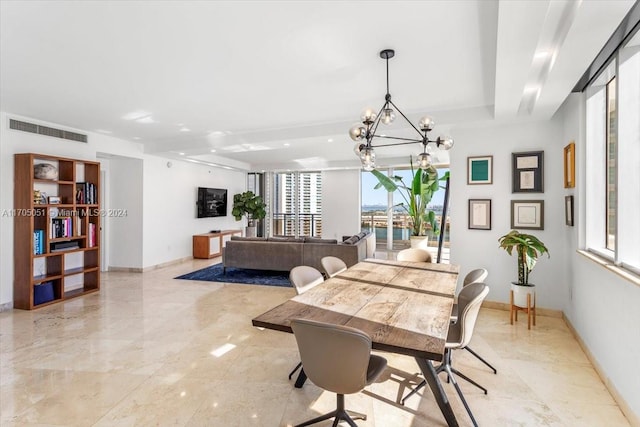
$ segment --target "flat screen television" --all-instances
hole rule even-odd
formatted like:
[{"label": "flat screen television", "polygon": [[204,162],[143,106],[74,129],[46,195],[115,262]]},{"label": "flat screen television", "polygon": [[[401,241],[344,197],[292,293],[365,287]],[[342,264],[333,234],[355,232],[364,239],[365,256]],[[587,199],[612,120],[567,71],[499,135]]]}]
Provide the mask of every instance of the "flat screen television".
[{"label": "flat screen television", "polygon": [[197,210],[197,218],[218,217],[227,215],[227,190],[225,189],[210,188],[198,187]]}]

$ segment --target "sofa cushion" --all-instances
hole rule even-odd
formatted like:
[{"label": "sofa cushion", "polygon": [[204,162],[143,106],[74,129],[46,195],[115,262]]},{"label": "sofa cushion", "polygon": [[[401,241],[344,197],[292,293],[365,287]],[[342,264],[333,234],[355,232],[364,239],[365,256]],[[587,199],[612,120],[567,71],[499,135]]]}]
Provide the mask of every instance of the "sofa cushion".
[{"label": "sofa cushion", "polygon": [[262,237],[245,237],[232,235],[230,239],[236,241],[266,241],[266,238]]},{"label": "sofa cushion", "polygon": [[299,243],[303,243],[304,240],[302,238],[288,237],[269,237],[267,240],[270,242],[288,242]]},{"label": "sofa cushion", "polygon": [[333,244],[337,244],[337,240],[335,239],[324,239],[307,236],[305,237],[304,238],[304,243],[314,243]]},{"label": "sofa cushion", "polygon": [[355,235],[343,241],[343,244],[351,245],[355,244],[360,240],[357,235]]}]

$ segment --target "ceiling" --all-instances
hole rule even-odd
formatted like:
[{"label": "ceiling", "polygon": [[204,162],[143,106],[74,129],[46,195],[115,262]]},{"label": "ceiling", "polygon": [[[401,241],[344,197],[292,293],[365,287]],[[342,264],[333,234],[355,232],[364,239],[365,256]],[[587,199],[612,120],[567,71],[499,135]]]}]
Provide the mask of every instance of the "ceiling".
[{"label": "ceiling", "polygon": [[[436,119],[433,135],[452,134],[460,127],[520,120],[547,120],[555,113],[635,1],[625,0],[544,1],[397,1],[393,2],[251,1],[98,1],[0,1],[0,108],[6,112],[141,143],[146,153],[249,170],[353,167],[359,164],[348,131],[368,105],[378,110],[385,100],[385,64],[378,54],[383,48],[395,48],[396,56],[389,61],[389,84],[394,103],[415,123],[425,113]],[[413,145],[376,150],[381,161],[417,152],[420,146]],[[391,133],[408,134],[408,125],[397,118]],[[444,163],[448,156],[435,154]]]}]

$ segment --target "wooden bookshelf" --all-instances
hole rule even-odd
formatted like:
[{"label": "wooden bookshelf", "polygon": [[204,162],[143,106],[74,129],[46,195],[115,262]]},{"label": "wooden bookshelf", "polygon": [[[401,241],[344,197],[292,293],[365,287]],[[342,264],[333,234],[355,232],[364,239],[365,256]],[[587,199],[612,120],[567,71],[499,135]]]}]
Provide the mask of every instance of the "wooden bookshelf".
[{"label": "wooden bookshelf", "polygon": [[[30,310],[80,296],[99,291],[100,287],[100,230],[101,212],[99,200],[100,190],[100,163],[32,153],[15,154],[14,187],[14,293],[13,302],[14,308]],[[58,180],[40,179],[34,178],[34,164],[49,163],[58,169]],[[60,198],[60,203],[50,203],[48,199],[35,200],[35,191]],[[34,235],[39,230],[39,239]]]}]

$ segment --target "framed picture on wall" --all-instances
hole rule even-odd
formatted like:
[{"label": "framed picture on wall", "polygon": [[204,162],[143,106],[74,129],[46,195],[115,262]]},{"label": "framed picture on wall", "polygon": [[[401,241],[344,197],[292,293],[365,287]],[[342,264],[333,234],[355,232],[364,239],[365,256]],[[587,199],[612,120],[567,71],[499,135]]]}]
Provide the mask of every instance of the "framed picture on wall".
[{"label": "framed picture on wall", "polygon": [[565,196],[565,222],[567,226],[573,226],[574,224],[574,209],[573,196],[571,195],[569,196]]},{"label": "framed picture on wall", "polygon": [[543,173],[544,151],[536,151],[534,152],[526,152],[512,153],[512,170],[513,182],[512,193],[523,193],[544,192],[543,185],[544,181]]},{"label": "framed picture on wall", "polygon": [[511,200],[511,229],[531,229],[544,230],[544,200]]},{"label": "framed picture on wall", "polygon": [[491,199],[469,199],[469,210],[468,229],[491,230]]},{"label": "framed picture on wall", "polygon": [[493,156],[484,156],[468,157],[468,185],[481,184],[492,184],[492,166]]},{"label": "framed picture on wall", "polygon": [[566,146],[564,148],[564,188],[575,188],[575,143],[571,142]]}]

